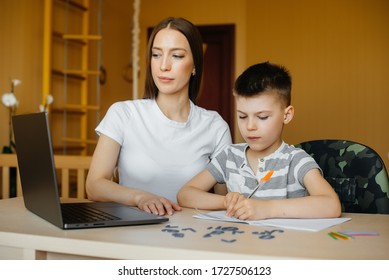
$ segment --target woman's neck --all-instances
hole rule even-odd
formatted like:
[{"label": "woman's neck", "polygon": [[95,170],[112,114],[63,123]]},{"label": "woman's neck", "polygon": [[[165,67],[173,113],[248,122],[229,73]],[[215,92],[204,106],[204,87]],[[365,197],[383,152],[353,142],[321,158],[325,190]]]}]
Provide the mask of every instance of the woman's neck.
[{"label": "woman's neck", "polygon": [[177,96],[162,95],[158,95],[156,99],[156,101],[160,109],[166,117],[174,121],[181,122],[187,122],[190,111],[190,101],[188,97],[177,98]]}]

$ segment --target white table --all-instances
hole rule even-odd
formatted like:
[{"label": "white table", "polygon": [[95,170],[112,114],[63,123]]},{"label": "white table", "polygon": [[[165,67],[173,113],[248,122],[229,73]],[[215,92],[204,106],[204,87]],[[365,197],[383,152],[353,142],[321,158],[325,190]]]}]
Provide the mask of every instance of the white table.
[{"label": "white table", "polygon": [[[256,227],[243,224],[209,221],[192,218],[193,209],[186,209],[173,215],[167,223],[148,225],[91,229],[62,230],[40,218],[27,210],[24,206],[22,198],[0,200],[0,259],[78,259],[82,258],[125,259],[136,259],[140,260],[155,259],[297,259],[389,259],[389,215],[344,214],[345,217],[352,217],[351,221],[339,225],[319,232],[309,232],[284,229],[284,232],[273,232],[274,239],[260,239],[258,233],[275,229],[268,227]],[[351,240],[335,240],[328,236],[328,232],[346,230],[379,232],[379,236],[369,237],[357,237]],[[225,229],[223,234],[211,234],[218,226],[223,227],[236,227],[238,230]]]}]

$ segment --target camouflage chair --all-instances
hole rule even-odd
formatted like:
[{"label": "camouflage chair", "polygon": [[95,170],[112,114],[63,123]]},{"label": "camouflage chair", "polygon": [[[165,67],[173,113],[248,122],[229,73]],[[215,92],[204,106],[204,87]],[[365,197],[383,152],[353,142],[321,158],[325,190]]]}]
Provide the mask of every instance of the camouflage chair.
[{"label": "camouflage chair", "polygon": [[383,161],[377,153],[372,149],[362,144],[351,141],[343,140],[314,140],[301,143],[295,146],[303,149],[314,158],[323,171],[324,177],[333,187],[339,196],[342,206],[342,211],[352,213],[372,213],[389,214],[389,182],[388,175]]}]

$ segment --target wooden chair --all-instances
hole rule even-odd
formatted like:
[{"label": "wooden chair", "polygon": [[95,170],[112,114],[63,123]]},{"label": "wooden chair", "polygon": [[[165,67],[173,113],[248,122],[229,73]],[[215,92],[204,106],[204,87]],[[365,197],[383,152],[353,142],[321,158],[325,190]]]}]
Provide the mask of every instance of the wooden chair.
[{"label": "wooden chair", "polygon": [[[17,158],[15,154],[0,154],[0,160],[1,182],[1,198],[9,198],[10,196],[10,188],[11,172],[11,168],[17,168],[18,164],[17,163]],[[16,184],[17,193],[20,197],[21,191],[21,186],[19,172],[16,172],[17,179]]]},{"label": "wooden chair", "polygon": [[[80,199],[86,198],[85,187],[86,176],[91,162],[91,156],[65,155],[54,155],[54,160],[57,172],[57,178],[59,185],[61,198],[76,197]],[[0,165],[1,183],[0,187],[1,191],[1,198],[10,198],[10,180],[11,168],[16,168],[16,196],[22,196],[21,182],[18,167],[16,154],[0,154]]]}]

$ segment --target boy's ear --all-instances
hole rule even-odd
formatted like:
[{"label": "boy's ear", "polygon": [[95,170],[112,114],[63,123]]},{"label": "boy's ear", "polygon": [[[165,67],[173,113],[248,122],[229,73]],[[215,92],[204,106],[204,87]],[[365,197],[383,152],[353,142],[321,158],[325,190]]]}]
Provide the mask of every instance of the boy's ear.
[{"label": "boy's ear", "polygon": [[284,124],[288,124],[293,118],[294,114],[294,107],[290,105],[286,109],[285,107],[284,114]]}]

